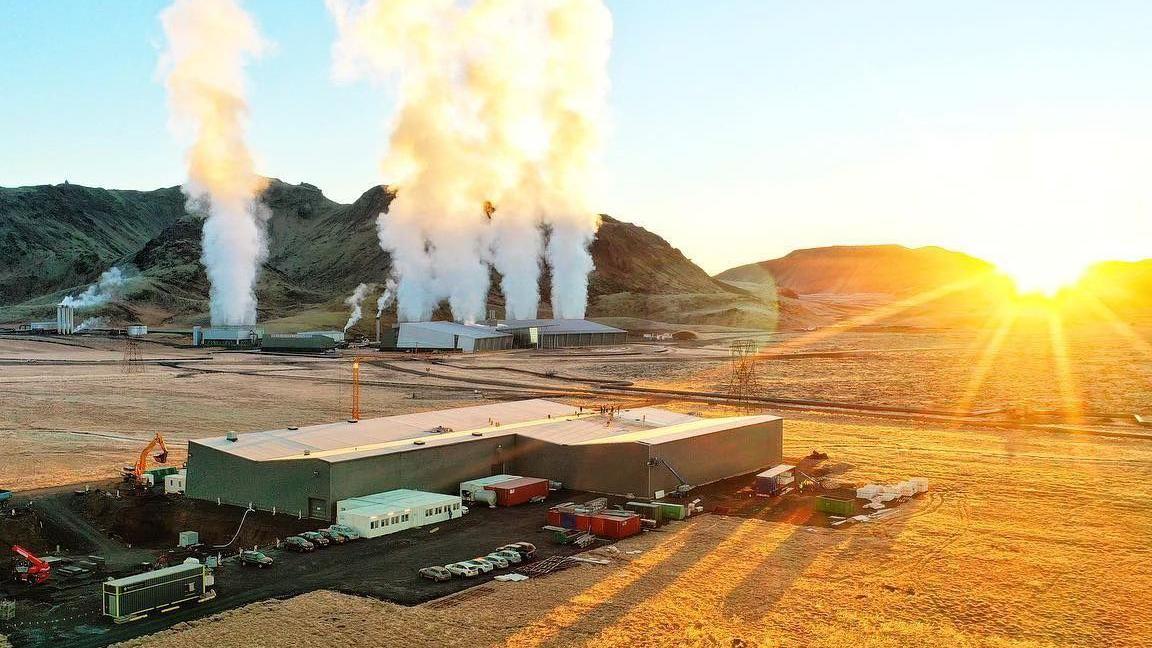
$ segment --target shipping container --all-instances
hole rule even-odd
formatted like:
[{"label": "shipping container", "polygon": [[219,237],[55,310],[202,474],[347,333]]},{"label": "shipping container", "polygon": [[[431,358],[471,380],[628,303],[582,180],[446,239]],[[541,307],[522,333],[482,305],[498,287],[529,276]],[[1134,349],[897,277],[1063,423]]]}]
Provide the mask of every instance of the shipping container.
[{"label": "shipping container", "polygon": [[663,511],[660,505],[651,503],[631,501],[625,504],[625,509],[638,513],[643,517],[654,520],[660,525],[664,520]]},{"label": "shipping container", "polygon": [[851,499],[838,498],[827,496],[817,496],[815,502],[816,510],[826,513],[835,515],[848,516],[854,515],[856,511],[855,506],[855,501]]},{"label": "shipping container", "polygon": [[549,480],[529,477],[522,477],[505,481],[497,483],[485,485],[484,489],[494,491],[497,496],[497,506],[513,506],[526,503],[536,497],[547,497],[549,490]]},{"label": "shipping container", "polygon": [[211,577],[205,566],[191,558],[187,563],[103,583],[103,613],[118,621],[159,609],[173,606],[204,597],[211,584]]},{"label": "shipping container", "polygon": [[520,479],[519,475],[499,474],[465,481],[459,484],[459,497],[466,502],[473,499],[473,493],[484,490],[488,486],[497,484],[503,482]]},{"label": "shipping container", "polygon": [[623,539],[640,533],[641,527],[641,517],[637,515],[623,516],[602,514],[593,516],[592,527],[592,534],[611,539]]},{"label": "shipping container", "polygon": [[687,511],[684,505],[665,502],[653,502],[660,507],[664,519],[669,520],[684,520],[687,516]]}]

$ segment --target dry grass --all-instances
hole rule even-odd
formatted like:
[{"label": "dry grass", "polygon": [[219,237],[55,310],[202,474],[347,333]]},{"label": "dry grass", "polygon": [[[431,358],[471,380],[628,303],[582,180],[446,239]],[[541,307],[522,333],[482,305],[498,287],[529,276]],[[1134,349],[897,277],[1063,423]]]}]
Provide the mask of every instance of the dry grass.
[{"label": "dry grass", "polygon": [[1135,646],[1152,642],[1152,579],[1146,567],[1152,554],[1152,446],[1140,441],[899,428],[800,421],[789,424],[786,451],[795,455],[820,445],[848,468],[847,477],[862,481],[920,475],[932,480],[933,492],[884,521],[838,530],[708,516],[620,544],[622,551],[642,550],[605,567],[587,565],[543,579],[517,584],[496,584],[494,593],[448,609],[406,608],[322,591],[285,602],[263,603],[174,629],[133,645],[166,646],[205,645],[299,646],[315,645],[508,646],[731,645],[838,646]]}]

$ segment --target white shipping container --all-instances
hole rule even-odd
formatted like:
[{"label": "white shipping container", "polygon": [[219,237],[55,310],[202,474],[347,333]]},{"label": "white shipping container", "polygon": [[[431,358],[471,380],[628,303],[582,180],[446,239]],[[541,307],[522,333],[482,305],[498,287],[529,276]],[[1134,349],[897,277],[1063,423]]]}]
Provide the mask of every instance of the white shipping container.
[{"label": "white shipping container", "polygon": [[164,489],[165,493],[172,494],[183,494],[186,489],[186,471],[182,469],[179,473],[165,476]]},{"label": "white shipping container", "polygon": [[503,474],[490,476],[466,481],[459,484],[459,489],[458,493],[461,498],[467,498],[469,493],[474,493],[485,490],[485,486],[521,478],[518,476]]}]

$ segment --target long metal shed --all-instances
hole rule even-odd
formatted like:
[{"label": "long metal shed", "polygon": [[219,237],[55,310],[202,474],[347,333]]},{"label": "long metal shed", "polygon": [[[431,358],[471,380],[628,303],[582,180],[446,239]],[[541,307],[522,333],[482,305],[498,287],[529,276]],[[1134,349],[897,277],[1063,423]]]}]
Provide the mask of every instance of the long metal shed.
[{"label": "long metal shed", "polygon": [[544,349],[624,344],[627,340],[627,331],[586,319],[534,319],[532,320],[506,320],[498,322],[496,326],[497,330],[510,332],[513,337],[513,346],[520,348],[540,348]]},{"label": "long metal shed", "polygon": [[512,345],[512,337],[510,333],[497,330],[492,327],[476,324],[464,324],[446,321],[435,321],[431,322],[403,322],[395,325],[390,333],[382,342],[382,348],[401,350],[452,350],[467,353],[510,349]]},{"label": "long metal shed", "polygon": [[103,614],[118,620],[140,615],[158,609],[166,608],[203,597],[210,585],[207,567],[194,560],[190,562],[114,580],[103,582]]}]

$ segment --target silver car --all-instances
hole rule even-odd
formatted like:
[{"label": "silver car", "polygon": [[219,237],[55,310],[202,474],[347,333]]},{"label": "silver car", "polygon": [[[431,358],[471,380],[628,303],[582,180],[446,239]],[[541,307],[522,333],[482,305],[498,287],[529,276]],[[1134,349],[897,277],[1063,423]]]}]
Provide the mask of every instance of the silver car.
[{"label": "silver car", "polygon": [[478,576],[481,572],[480,567],[464,562],[459,562],[445,565],[445,568],[451,573],[456,576],[471,577]]},{"label": "silver car", "polygon": [[486,574],[492,571],[495,567],[494,563],[478,558],[466,561],[462,561],[462,564],[473,566],[481,571],[481,572]]},{"label": "silver car", "polygon": [[523,558],[519,552],[511,550],[498,550],[488,555],[491,556],[497,556],[503,558],[510,564],[518,564],[522,562]]},{"label": "silver car", "polygon": [[487,560],[494,562],[499,570],[500,569],[506,568],[512,563],[509,559],[494,552],[484,557]]}]

